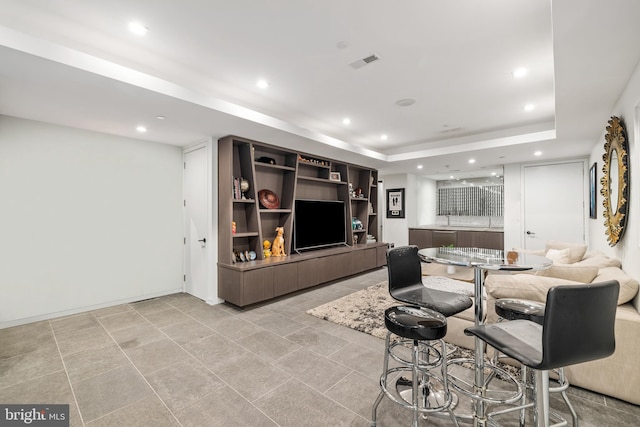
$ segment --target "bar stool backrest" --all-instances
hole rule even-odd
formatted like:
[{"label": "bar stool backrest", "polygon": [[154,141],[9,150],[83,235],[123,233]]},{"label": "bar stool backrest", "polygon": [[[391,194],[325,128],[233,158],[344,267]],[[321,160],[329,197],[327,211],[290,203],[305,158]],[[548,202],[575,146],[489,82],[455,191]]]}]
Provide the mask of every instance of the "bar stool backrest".
[{"label": "bar stool backrest", "polygon": [[418,252],[418,248],[414,245],[392,248],[387,251],[387,261],[389,290],[392,297],[394,296],[394,291],[416,285],[422,285],[422,278],[421,261]]},{"label": "bar stool backrest", "polygon": [[540,365],[534,368],[538,369],[547,370],[607,357],[615,351],[615,339],[614,328],[619,288],[619,283],[613,280],[605,282],[581,285],[569,285],[557,286],[550,289],[547,296],[542,338],[542,360]]}]

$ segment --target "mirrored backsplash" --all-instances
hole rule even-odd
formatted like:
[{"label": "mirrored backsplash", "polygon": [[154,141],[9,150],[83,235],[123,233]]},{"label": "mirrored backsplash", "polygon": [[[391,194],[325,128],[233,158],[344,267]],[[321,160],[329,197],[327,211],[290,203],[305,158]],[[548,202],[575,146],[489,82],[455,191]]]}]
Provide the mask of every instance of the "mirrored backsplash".
[{"label": "mirrored backsplash", "polygon": [[494,177],[490,178],[475,178],[460,180],[437,181],[437,193],[436,220],[438,225],[492,228],[502,228],[504,224],[503,214],[504,204],[504,189],[502,177]]}]

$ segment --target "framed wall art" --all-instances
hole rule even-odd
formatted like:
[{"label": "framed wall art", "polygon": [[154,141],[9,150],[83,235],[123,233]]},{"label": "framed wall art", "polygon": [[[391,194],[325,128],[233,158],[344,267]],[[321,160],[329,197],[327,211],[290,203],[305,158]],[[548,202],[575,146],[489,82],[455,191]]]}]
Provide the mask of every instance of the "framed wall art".
[{"label": "framed wall art", "polygon": [[399,189],[389,189],[386,191],[387,199],[387,203],[386,218],[405,218],[405,202],[404,198],[405,194],[405,190],[404,187]]}]

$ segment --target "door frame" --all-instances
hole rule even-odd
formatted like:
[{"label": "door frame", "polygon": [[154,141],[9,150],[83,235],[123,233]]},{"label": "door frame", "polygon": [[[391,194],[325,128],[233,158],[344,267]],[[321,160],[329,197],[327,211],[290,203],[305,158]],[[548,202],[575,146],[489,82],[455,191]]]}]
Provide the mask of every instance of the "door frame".
[{"label": "door frame", "polygon": [[[210,305],[215,305],[225,301],[218,297],[218,280],[217,269],[218,249],[217,242],[218,240],[217,231],[214,227],[218,220],[217,206],[218,196],[218,190],[217,185],[214,185],[213,177],[217,177],[218,157],[217,146],[214,150],[213,138],[207,138],[206,140],[187,146],[183,148],[183,201],[185,193],[185,181],[184,176],[185,172],[184,165],[186,162],[186,154],[204,148],[207,161],[207,179],[206,186],[207,198],[206,202],[207,212],[206,240],[211,243],[206,245],[207,296],[205,302]],[[183,275],[186,275],[187,270],[186,259],[186,249],[183,242]],[[183,236],[186,240],[186,234],[187,230],[184,228],[186,221],[186,210],[183,205]],[[183,292],[186,292],[186,284],[183,279]]]},{"label": "door frame", "polygon": [[520,204],[520,230],[519,234],[520,248],[525,248],[525,235],[526,231],[525,212],[524,200],[525,184],[525,168],[529,167],[544,166],[572,163],[581,163],[583,170],[583,228],[584,244],[589,245],[589,241],[588,218],[589,212],[586,204],[589,199],[589,181],[588,158],[572,158],[563,160],[540,162],[521,164],[520,169],[520,190],[522,197]]}]

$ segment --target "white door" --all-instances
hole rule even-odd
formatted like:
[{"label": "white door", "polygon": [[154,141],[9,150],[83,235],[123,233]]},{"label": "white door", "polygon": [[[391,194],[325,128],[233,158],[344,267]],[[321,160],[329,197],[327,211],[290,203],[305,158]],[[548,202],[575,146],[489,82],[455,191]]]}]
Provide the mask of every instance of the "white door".
[{"label": "white door", "polygon": [[524,245],[526,249],[544,249],[547,240],[559,240],[567,242],[580,243],[585,243],[585,206],[584,199],[585,189],[584,162],[570,162],[557,164],[524,166],[524,213],[523,217],[524,231]]},{"label": "white door", "polygon": [[185,235],[185,291],[205,301],[208,301],[208,246],[213,243],[208,236],[207,217],[208,219],[207,200],[207,150],[205,146],[192,151],[185,152],[184,157],[185,167],[184,171]]}]

